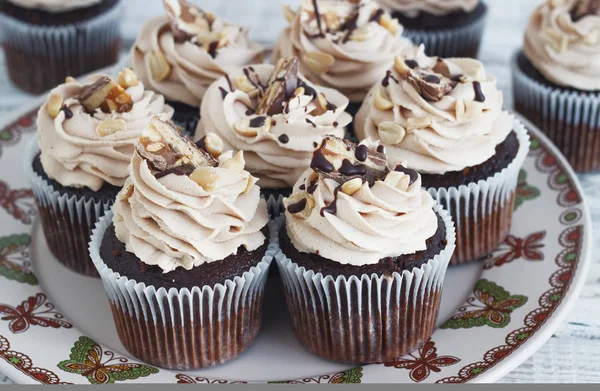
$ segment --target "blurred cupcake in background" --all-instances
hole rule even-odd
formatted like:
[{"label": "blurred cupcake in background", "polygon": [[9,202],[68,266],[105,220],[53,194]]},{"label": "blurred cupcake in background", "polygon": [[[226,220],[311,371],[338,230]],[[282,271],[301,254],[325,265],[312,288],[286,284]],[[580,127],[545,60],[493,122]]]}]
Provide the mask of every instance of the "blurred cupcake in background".
[{"label": "blurred cupcake in background", "polygon": [[37,123],[38,137],[32,144],[26,157],[26,169],[38,206],[45,236],[52,254],[67,267],[81,274],[98,276],[87,251],[90,234],[96,221],[112,203],[128,176],[128,166],[134,150],[134,145],[144,129],[156,114],[166,119],[172,118],[173,109],[164,103],[163,96],[148,90],[131,69],[125,68],[116,80],[104,75],[95,76],[85,84],[70,79],[53,90],[38,112]]},{"label": "blurred cupcake in background", "polygon": [[244,150],[247,170],[260,179],[258,183],[265,198],[287,196],[296,181],[309,166],[313,150],[319,145],[324,135],[343,136],[345,127],[351,122],[351,116],[344,111],[349,103],[348,99],[338,91],[312,84],[299,71],[299,60],[295,57],[285,57],[280,59],[275,67],[269,64],[254,65],[238,69],[216,81],[208,90],[201,106],[201,118],[195,138],[199,139],[210,132],[215,132],[222,138],[226,149]]},{"label": "blurred cupcake in background", "polygon": [[410,39],[417,45],[424,44],[428,55],[434,55],[444,57],[477,57],[485,26],[488,7],[482,0],[379,0],[380,4],[387,10],[405,27],[404,36]]},{"label": "blurred cupcake in background", "polygon": [[249,40],[247,29],[225,22],[212,13],[204,11],[183,0],[164,0],[166,15],[153,18],[145,24],[131,50],[131,65],[142,81],[150,88],[164,95],[168,102],[175,110],[173,121],[189,135],[193,134],[200,116],[199,107],[206,91],[212,82],[233,70],[249,64],[254,64],[263,62],[264,47]]},{"label": "blurred cupcake in background", "polygon": [[117,61],[121,42],[120,25],[123,12],[123,2],[119,0],[0,0],[0,34],[9,76],[18,87],[28,92],[36,94],[46,91],[63,82],[67,75],[78,76],[113,64]]},{"label": "blurred cupcake in background", "polygon": [[531,16],[525,35],[524,46],[513,58],[513,85],[515,109],[526,117],[544,132],[561,151],[575,170],[581,172],[600,170],[600,0],[550,0],[540,5]]},{"label": "blurred cupcake in background", "polygon": [[244,168],[243,152],[219,151],[219,157],[197,147],[169,122],[154,119],[137,142],[129,169],[130,175],[111,211],[100,220],[90,242],[90,253],[103,281],[110,303],[119,337],[129,352],[146,363],[172,369],[185,370],[204,368],[235,358],[252,344],[260,329],[264,286],[274,251],[267,251],[266,226],[269,220],[265,200],[261,199],[256,180]]},{"label": "blurred cupcake in background", "polygon": [[450,264],[459,264],[478,260],[496,248],[507,236],[511,228],[518,174],[529,150],[529,137],[523,125],[503,109],[503,95],[494,76],[487,74],[482,63],[474,59],[427,57],[422,48],[409,58],[397,57],[394,66],[383,81],[375,85],[356,117],[355,129],[359,139],[370,138],[381,140],[388,154],[406,160],[412,168],[420,173],[423,185],[452,216],[456,224],[457,236],[456,252]]},{"label": "blurred cupcake in background", "polygon": [[300,71],[310,81],[318,85],[337,89],[348,97],[351,103],[347,110],[354,115],[370,89],[374,84],[380,81],[385,72],[393,63],[394,56],[406,50],[412,50],[413,46],[407,39],[401,37],[403,27],[378,5],[376,1],[370,0],[351,1],[327,0],[303,0],[300,8],[296,12],[286,6],[285,15],[290,24],[280,35],[274,49],[274,59],[296,55],[300,60]]},{"label": "blurred cupcake in background", "polygon": [[394,360],[422,346],[432,334],[438,313],[445,273],[454,248],[455,234],[451,218],[422,187],[420,175],[397,158],[385,156],[382,145],[366,140],[359,145],[328,135],[313,155],[311,166],[296,183],[292,195],[285,199],[285,225],[279,220],[279,244],[284,256],[276,257],[295,336],[306,348],[325,359],[353,363],[378,363]]}]

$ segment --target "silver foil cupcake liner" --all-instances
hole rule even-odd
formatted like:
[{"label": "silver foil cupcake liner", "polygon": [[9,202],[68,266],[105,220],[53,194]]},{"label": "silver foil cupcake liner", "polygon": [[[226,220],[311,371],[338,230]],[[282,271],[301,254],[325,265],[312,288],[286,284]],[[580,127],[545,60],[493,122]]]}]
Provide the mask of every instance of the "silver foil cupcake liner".
[{"label": "silver foil cupcake liner", "polygon": [[105,232],[112,223],[113,211],[109,211],[100,220],[93,232],[89,245],[90,256],[99,273],[108,297],[118,333],[123,344],[132,355],[145,362],[160,367],[179,370],[189,370],[209,367],[235,358],[250,346],[255,339],[260,328],[264,289],[270,265],[278,249],[277,245],[270,245],[261,261],[241,275],[214,286],[196,286],[192,288],[160,288],[130,279],[115,272],[106,265],[99,254]]},{"label": "silver foil cupcake liner", "polygon": [[[309,350],[323,358],[336,361],[362,364],[392,361],[422,346],[433,333],[438,313],[445,274],[455,246],[455,236],[454,225],[449,214],[438,205],[433,208],[442,218],[446,228],[446,247],[437,255],[418,268],[388,275],[355,275],[350,277],[325,275],[301,267],[280,251],[275,257],[283,282],[286,300],[291,317],[293,330],[298,340]],[[271,243],[279,244],[279,232],[285,228],[285,218],[282,216],[271,223]]]},{"label": "silver foil cupcake liner", "polygon": [[515,110],[523,115],[547,135],[565,156],[576,172],[600,171],[600,93],[581,92],[545,85],[525,74],[520,68],[518,62],[520,51],[513,56],[512,65],[513,93]]},{"label": "silver foil cupcake liner", "polygon": [[505,168],[489,178],[457,187],[441,188],[428,188],[429,193],[451,214],[456,226],[456,249],[450,265],[461,264],[477,260],[491,252],[505,239],[509,232],[512,222],[516,190],[519,173],[529,151],[530,141],[527,131],[521,122],[513,118],[513,128],[519,142],[519,149],[513,161]]},{"label": "silver foil cupcake liner", "polygon": [[46,180],[34,171],[32,164],[39,151],[37,137],[27,147],[25,159],[25,171],[30,183],[38,208],[45,238],[52,253],[60,262],[73,271],[87,276],[98,277],[96,270],[89,256],[88,249],[88,243],[93,227],[97,221],[112,204],[112,202],[102,202],[73,195],[61,194]]},{"label": "silver foil cupcake liner", "polygon": [[456,57],[460,57],[477,58],[487,20],[487,8],[485,13],[471,24],[462,27],[436,30],[412,30],[405,27],[403,35],[417,45],[424,44],[426,54],[430,56],[437,56],[449,58]]},{"label": "silver foil cupcake liner", "polygon": [[0,33],[4,49],[9,76],[17,86],[29,92],[40,93],[63,83],[66,76],[78,76],[111,65],[117,61],[121,42],[120,25],[124,12],[124,0],[120,2],[107,11],[82,23],[59,26],[34,25],[0,13]]}]

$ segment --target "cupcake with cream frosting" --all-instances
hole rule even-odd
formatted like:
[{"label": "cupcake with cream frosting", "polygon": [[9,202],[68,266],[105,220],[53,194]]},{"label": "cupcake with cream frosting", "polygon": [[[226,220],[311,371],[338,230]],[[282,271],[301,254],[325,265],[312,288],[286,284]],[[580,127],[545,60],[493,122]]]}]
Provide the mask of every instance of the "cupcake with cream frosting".
[{"label": "cupcake with cream frosting", "polygon": [[515,108],[545,133],[567,158],[576,171],[583,172],[600,170],[600,126],[597,120],[597,113],[600,108],[600,9],[600,0],[565,0],[563,1],[546,1],[536,9],[530,19],[526,30],[523,49],[516,53],[513,60],[513,87]]},{"label": "cupcake with cream frosting", "polygon": [[[280,227],[279,245],[285,256],[277,259],[295,334],[303,345],[321,357],[336,361],[359,363],[385,362],[396,359],[421,346],[433,332],[437,315],[445,272],[454,248],[454,227],[449,215],[434,203],[432,196],[422,189],[421,176],[399,159],[385,155],[383,147],[367,139],[358,145],[328,135],[314,153],[311,166],[297,182],[290,197],[285,199],[285,228]],[[409,285],[418,274],[420,283]]]},{"label": "cupcake with cream frosting", "polygon": [[131,51],[131,63],[133,68],[145,84],[166,97],[168,103],[175,108],[174,122],[183,128],[185,132],[192,135],[199,118],[199,107],[208,88],[214,81],[236,69],[248,64],[262,63],[264,48],[260,45],[249,40],[247,29],[224,21],[212,13],[200,9],[184,0],[164,0],[166,15],[153,18],[144,25]]},{"label": "cupcake with cream frosting", "polygon": [[274,52],[274,59],[295,55],[300,61],[300,70],[308,80],[316,84],[337,89],[348,97],[352,103],[349,111],[354,114],[371,87],[393,63],[394,56],[412,48],[412,44],[401,36],[403,28],[373,0],[347,1],[319,1],[303,0],[300,8],[296,12],[286,7],[286,16],[290,24],[279,36]]},{"label": "cupcake with cream frosting", "polygon": [[305,79],[299,71],[299,61],[296,57],[281,58],[276,67],[266,64],[249,66],[232,72],[211,85],[201,108],[201,120],[195,135],[197,140],[209,132],[216,132],[223,140],[226,149],[244,150],[247,170],[260,179],[258,183],[266,196],[287,194],[299,177],[309,166],[313,150],[319,145],[323,136],[329,134],[343,137],[345,127],[351,122],[351,116],[345,110],[349,102],[345,96],[336,90],[315,85]]},{"label": "cupcake with cream frosting", "polygon": [[421,48],[409,57],[397,57],[393,68],[389,70],[381,82],[374,86],[357,115],[355,128],[359,138],[372,138],[381,140],[389,154],[406,160],[422,175],[423,184],[452,215],[457,225],[457,248],[452,263],[463,263],[478,259],[493,250],[509,234],[518,174],[529,149],[529,139],[522,125],[503,109],[503,96],[494,77],[488,74],[480,62],[475,59],[427,57]]},{"label": "cupcake with cream frosting", "polygon": [[477,58],[484,30],[488,8],[484,0],[379,0],[380,5],[390,12],[405,28],[405,36],[410,39],[417,45],[424,44],[428,54],[444,57],[464,57]]},{"label": "cupcake with cream frosting", "polygon": [[61,83],[67,75],[79,76],[114,64],[118,59],[121,44],[120,25],[125,1],[118,0],[0,0],[0,32],[9,77],[18,87],[30,93],[38,94],[46,91]]},{"label": "cupcake with cream frosting", "polygon": [[68,267],[83,274],[97,275],[87,253],[87,244],[93,226],[106,207],[110,205],[128,177],[128,165],[134,150],[134,144],[154,116],[159,115],[166,119],[172,118],[173,109],[165,103],[163,96],[147,89],[131,69],[125,68],[116,80],[104,75],[93,76],[86,85],[70,79],[53,90],[39,111],[37,120],[38,136],[26,161],[32,187],[37,200],[46,239],[54,256]]},{"label": "cupcake with cream frosting", "polygon": [[[267,207],[254,178],[244,167],[243,152],[221,151],[218,136],[211,134],[205,138],[204,149],[196,146],[171,124],[156,118],[144,131],[136,145],[129,169],[130,176],[110,212],[100,220],[90,243],[90,253],[106,288],[120,339],[132,355],[152,365],[181,370],[197,369],[222,363],[237,356],[251,344],[259,331],[263,290],[273,252],[266,253],[268,244],[264,232],[268,219]],[[132,300],[140,305],[134,306],[123,305]],[[179,336],[174,340],[167,337],[174,334]]]}]

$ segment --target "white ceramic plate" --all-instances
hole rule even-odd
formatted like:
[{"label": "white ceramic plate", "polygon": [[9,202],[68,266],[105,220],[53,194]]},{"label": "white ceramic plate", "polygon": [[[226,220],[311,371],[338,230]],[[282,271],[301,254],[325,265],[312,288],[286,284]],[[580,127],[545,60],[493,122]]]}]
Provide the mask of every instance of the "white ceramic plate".
[{"label": "white ceramic plate", "polygon": [[240,357],[227,364],[206,370],[184,373],[151,367],[130,357],[119,341],[101,282],[69,271],[56,261],[50,253],[36,218],[35,203],[25,177],[22,159],[27,141],[35,134],[35,111],[39,102],[13,117],[0,132],[0,370],[18,383],[184,383],[289,381],[302,383],[415,382],[489,382],[497,380],[528,358],[551,336],[573,304],[583,283],[590,253],[591,223],[579,183],[561,155],[540,132],[528,124],[532,140],[532,149],[522,172],[511,236],[485,262],[450,269],[446,280],[438,328],[425,347],[395,362],[357,367],[322,360],[305,351],[293,336],[278,280],[268,281],[262,331],[254,345]]}]

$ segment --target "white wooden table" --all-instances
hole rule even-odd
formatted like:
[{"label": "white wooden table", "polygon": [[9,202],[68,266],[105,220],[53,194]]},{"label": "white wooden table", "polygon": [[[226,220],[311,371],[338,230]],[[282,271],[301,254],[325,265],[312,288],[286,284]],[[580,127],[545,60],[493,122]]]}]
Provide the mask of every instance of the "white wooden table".
[{"label": "white wooden table", "polygon": [[[532,357],[501,380],[510,383],[567,382],[600,382],[600,255],[593,253],[593,264],[580,299],[568,318],[551,339]],[[489,72],[498,78],[499,84],[505,93],[506,107],[512,107],[509,58],[521,46],[523,33],[528,18],[534,8],[542,0],[487,0],[491,7],[487,31],[484,40],[481,57]],[[300,0],[255,0],[251,2],[244,0],[195,0],[206,9],[213,11],[227,20],[251,27],[251,38],[267,43],[272,43],[285,24],[282,12],[282,4],[297,4]],[[145,20],[151,16],[161,13],[161,2],[157,0],[127,0],[127,11],[123,34],[126,43],[131,44]],[[35,97],[22,93],[9,83],[5,70],[4,58],[0,56],[0,116],[8,115],[11,111],[32,100]],[[600,246],[600,174],[580,175],[592,214],[595,236],[595,248]],[[10,381],[0,374],[0,382]]]}]

